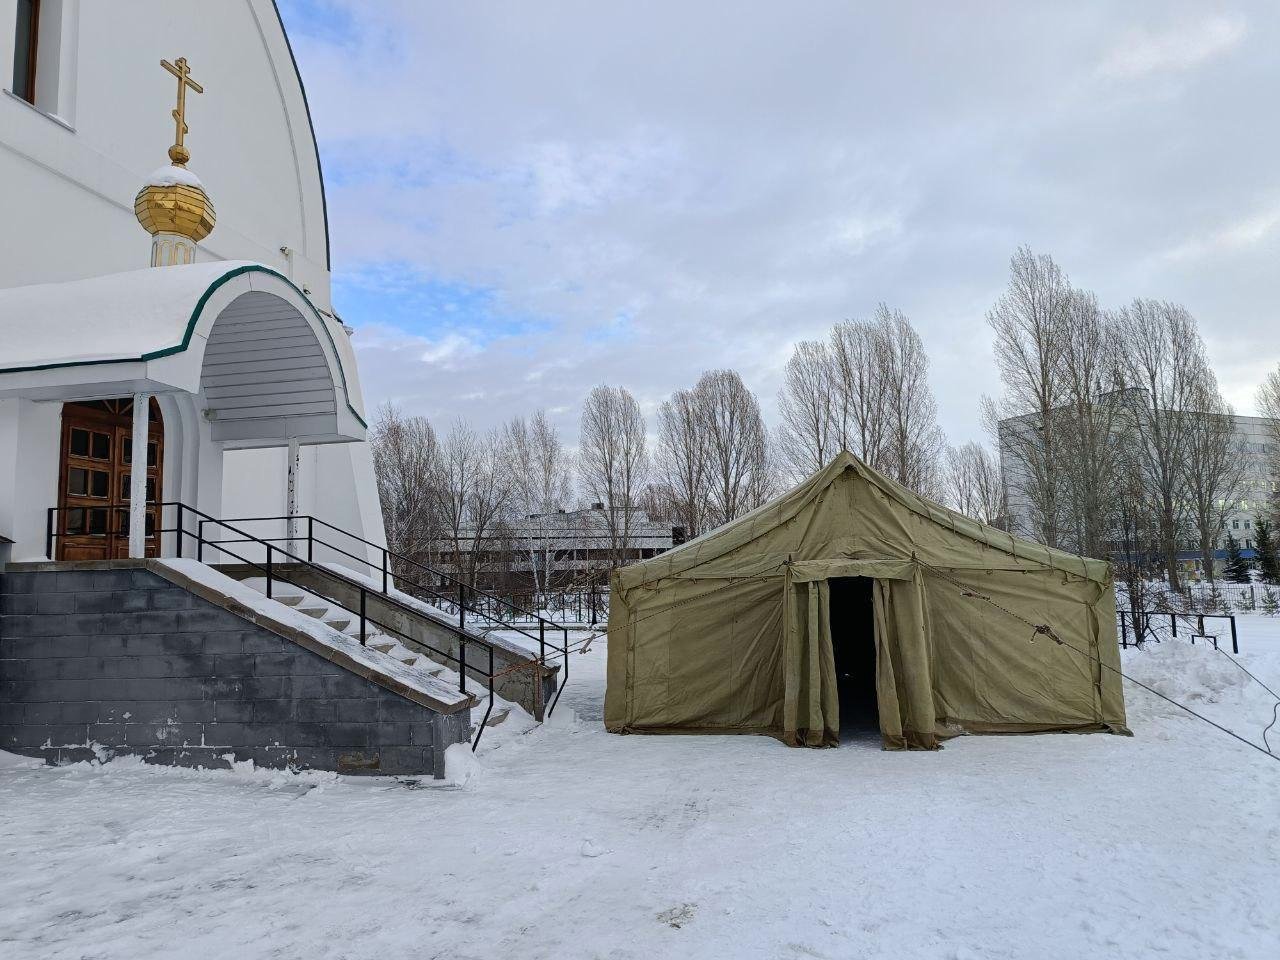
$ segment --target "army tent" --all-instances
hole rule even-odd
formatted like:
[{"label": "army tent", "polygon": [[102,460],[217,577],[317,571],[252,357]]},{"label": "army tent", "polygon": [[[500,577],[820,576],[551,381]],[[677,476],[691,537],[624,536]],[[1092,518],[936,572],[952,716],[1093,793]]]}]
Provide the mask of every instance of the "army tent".
[{"label": "army tent", "polygon": [[755,733],[773,735],[792,745],[825,746],[839,743],[843,698],[868,706],[888,749],[936,749],[941,739],[964,732],[1105,731],[1128,734],[1119,676],[1101,665],[1119,668],[1111,566],[1025,541],[921,498],[845,453],[790,492],[739,519],[657,557],[616,571],[612,577],[605,718],[607,730],[620,733]]}]

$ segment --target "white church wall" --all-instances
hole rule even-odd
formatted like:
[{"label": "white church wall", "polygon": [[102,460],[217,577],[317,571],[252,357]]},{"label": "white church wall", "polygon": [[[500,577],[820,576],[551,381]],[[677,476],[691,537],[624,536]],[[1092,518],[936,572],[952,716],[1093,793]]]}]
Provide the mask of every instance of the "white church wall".
[{"label": "white church wall", "polygon": [[46,550],[46,521],[48,508],[56,504],[61,422],[61,404],[17,399],[0,401],[0,532],[14,541],[10,549],[10,559],[15,561],[44,559]]},{"label": "white church wall", "polygon": [[17,432],[18,400],[0,400],[0,563],[6,562],[11,552],[4,540],[13,540],[15,532],[15,512],[16,502],[15,489],[18,464]]},{"label": "white church wall", "polygon": [[[368,445],[364,443],[344,444],[307,445],[300,448],[298,511],[380,546],[386,545]],[[283,518],[287,513],[287,448],[261,448],[225,451],[222,515],[227,518],[270,516]],[[381,563],[377,551],[318,525],[315,538],[336,548],[314,547],[314,561],[338,563],[366,574],[371,568],[352,556],[374,563]],[[286,522],[257,522],[245,526],[246,531],[260,537],[285,538]],[[261,550],[251,556],[256,562],[265,559]],[[305,537],[305,526],[298,531]]]},{"label": "white church wall", "polygon": [[[160,67],[160,60],[185,56],[206,93],[188,96],[190,166],[203,180],[218,210],[218,227],[200,246],[200,259],[252,259],[273,266],[307,288],[318,307],[330,311],[324,214],[319,173],[303,98],[272,3],[258,0],[105,3],[45,2],[44,7],[58,15],[40,18],[59,34],[41,45],[39,61],[55,72],[56,80],[37,81],[38,110],[13,96],[0,94],[0,174],[17,207],[0,220],[0,243],[7,253],[0,265],[0,286],[57,281],[133,269],[149,263],[149,238],[139,229],[132,211],[134,196],[152,171],[168,162],[164,152],[174,136],[170,110],[176,82]],[[0,81],[7,89],[12,77],[14,2],[0,0]],[[53,103],[41,100],[41,90],[57,89]],[[77,243],[68,246],[67,226],[76,226]]]}]

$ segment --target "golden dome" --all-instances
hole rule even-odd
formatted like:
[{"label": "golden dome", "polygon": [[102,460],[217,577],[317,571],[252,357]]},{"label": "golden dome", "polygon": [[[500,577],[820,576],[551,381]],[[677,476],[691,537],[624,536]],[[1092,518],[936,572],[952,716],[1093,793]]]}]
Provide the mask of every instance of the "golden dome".
[{"label": "golden dome", "polygon": [[144,229],[154,236],[159,233],[177,234],[197,242],[208,236],[214,228],[216,220],[214,207],[198,178],[185,168],[174,165],[157,170],[136,197],[134,207],[135,215]]}]

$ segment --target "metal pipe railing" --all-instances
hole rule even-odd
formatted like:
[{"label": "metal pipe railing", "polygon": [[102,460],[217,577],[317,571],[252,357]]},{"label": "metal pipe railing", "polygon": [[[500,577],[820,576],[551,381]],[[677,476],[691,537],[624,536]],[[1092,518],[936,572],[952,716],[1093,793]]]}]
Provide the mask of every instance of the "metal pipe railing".
[{"label": "metal pipe railing", "polygon": [[[309,568],[334,577],[334,572],[234,526],[232,522],[220,520],[180,502],[169,501],[155,504],[158,511],[171,506],[178,512],[175,527],[165,529],[157,516],[156,535],[176,533],[176,555],[182,558],[184,537],[192,537],[196,543],[198,561],[203,562],[205,548],[210,547],[266,575],[266,597],[272,598],[276,581],[289,584],[305,592],[315,591],[314,585],[305,586],[290,578],[288,564],[284,565],[284,574],[276,560],[276,554],[304,569]],[[365,647],[370,623],[385,633],[403,638],[430,651],[433,655],[458,666],[459,690],[466,695],[467,670],[471,669],[487,681],[489,702],[471,749],[476,749],[494,705],[494,646],[489,641],[460,630],[458,636],[458,653],[456,657],[448,652],[368,615],[367,598],[370,589],[357,581],[341,578],[359,591],[358,608],[353,609],[340,599],[325,594],[324,599],[359,618],[359,643]],[[479,644],[488,650],[488,672],[467,665],[466,650],[469,643]],[[71,508],[49,507],[47,522],[47,556],[52,560],[56,540],[57,512]],[[255,543],[265,548],[267,560],[263,563],[226,548],[239,543]],[[381,600],[413,616],[420,616],[420,612],[389,594],[380,594]],[[204,536],[208,526],[229,531],[240,539],[216,540]],[[196,520],[196,533],[186,529],[187,513]]]}]

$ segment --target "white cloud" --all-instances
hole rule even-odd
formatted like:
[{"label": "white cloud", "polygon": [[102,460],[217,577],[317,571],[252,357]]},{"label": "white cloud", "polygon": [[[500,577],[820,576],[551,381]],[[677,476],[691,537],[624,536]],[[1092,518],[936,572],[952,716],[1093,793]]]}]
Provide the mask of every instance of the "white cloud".
[{"label": "white cloud", "polygon": [[1112,49],[1099,67],[1099,73],[1105,78],[1129,80],[1157,73],[1183,71],[1215,58],[1237,46],[1247,33],[1245,18],[1237,16],[1213,16],[1205,19],[1182,23],[1157,32],[1133,32]]},{"label": "white cloud", "polygon": [[1171,249],[1166,255],[1171,260],[1190,260],[1217,254],[1227,254],[1274,240],[1280,227],[1280,203],[1274,203],[1261,210],[1212,231],[1206,235],[1193,237]]},{"label": "white cloud", "polygon": [[[1224,211],[1249,211],[1258,198],[1280,196],[1280,128],[1266,122],[1280,78],[1280,5],[1258,4],[1245,20],[1225,15],[1162,30],[1143,26],[1129,6],[1093,0],[1069,4],[1009,4],[998,17],[976,17],[956,6],[861,5],[815,0],[801,17],[785,4],[728,2],[429,4],[351,2],[353,37],[309,36],[289,22],[325,157],[335,271],[348,285],[407,300],[422,281],[491,291],[501,318],[530,318],[530,332],[480,328],[465,307],[430,306],[421,326],[399,331],[336,303],[354,327],[368,402],[391,398],[433,418],[469,417],[483,427],[542,405],[571,436],[582,396],[598,381],[626,384],[648,409],[709,367],[734,366],[771,409],[790,345],[885,301],[913,317],[929,350],[944,427],[959,440],[978,435],[977,396],[996,388],[984,313],[1004,285],[1009,254],[1022,242],[1053,255],[1108,306],[1142,295],[1182,300],[1210,334],[1228,329],[1272,349],[1270,303],[1280,303],[1280,273],[1267,246],[1276,228],[1260,211],[1224,228]],[[1231,52],[1240,70],[1186,71],[1159,105],[1099,94],[1097,58],[1119,38],[1102,71],[1111,80],[1170,74]],[[1163,255],[1175,238],[1216,238],[1223,252],[1210,263]]]}]

